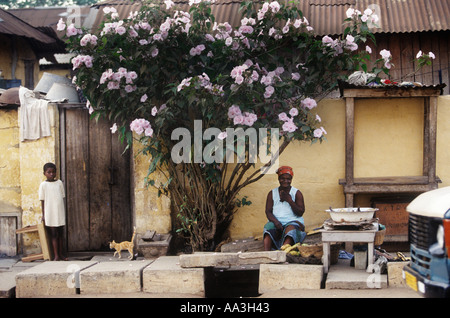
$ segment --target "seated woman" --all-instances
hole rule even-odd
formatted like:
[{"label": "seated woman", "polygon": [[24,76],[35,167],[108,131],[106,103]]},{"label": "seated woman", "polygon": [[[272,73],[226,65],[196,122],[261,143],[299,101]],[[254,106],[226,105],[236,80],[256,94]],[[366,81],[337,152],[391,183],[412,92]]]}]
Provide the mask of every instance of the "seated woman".
[{"label": "seated woman", "polygon": [[305,208],[303,196],[299,190],[291,186],[293,175],[293,171],[291,167],[285,166],[281,166],[277,171],[280,186],[269,192],[267,196],[265,213],[269,222],[264,227],[264,247],[266,251],[273,249],[280,249],[282,245],[287,244],[292,245],[303,241],[306,236],[303,215]]}]

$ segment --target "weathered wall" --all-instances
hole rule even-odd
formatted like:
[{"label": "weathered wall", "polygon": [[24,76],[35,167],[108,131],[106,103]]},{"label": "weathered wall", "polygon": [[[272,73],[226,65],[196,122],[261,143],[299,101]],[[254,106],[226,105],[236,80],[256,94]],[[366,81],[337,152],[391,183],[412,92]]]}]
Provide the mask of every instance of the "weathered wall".
[{"label": "weathered wall", "polygon": [[[55,104],[49,104],[48,108],[51,127],[51,136],[32,141],[20,141],[19,124],[20,112],[20,108],[8,109],[0,109],[0,143],[5,151],[0,152],[1,165],[0,168],[0,202],[3,206],[4,212],[9,212],[15,208],[15,210],[21,212],[21,222],[22,226],[34,225],[40,222],[41,214],[41,204],[38,198],[38,191],[39,185],[44,179],[42,168],[46,162],[54,162],[58,165],[59,152],[58,143],[59,138],[58,131],[57,110]],[[23,247],[26,253],[38,253],[40,249],[39,241],[36,234],[23,234]]]},{"label": "weathered wall", "polygon": [[11,206],[16,208],[20,208],[21,204],[20,169],[20,163],[19,158],[20,154],[19,145],[19,129],[17,117],[17,108],[13,108],[9,109],[0,109],[0,146],[2,150],[0,153],[0,204],[5,206]]},{"label": "weathered wall", "polygon": [[[147,187],[144,180],[146,179],[149,163],[149,157],[138,153],[142,149],[142,145],[138,142],[133,143],[133,166],[132,170],[134,170],[132,192],[133,209],[136,222],[136,229],[138,233],[143,233],[147,230],[153,230],[159,233],[167,233],[171,231],[170,201],[167,196],[163,195],[159,197],[156,188],[151,186]],[[151,177],[156,178],[156,185],[165,180],[158,173],[154,173]]]}]

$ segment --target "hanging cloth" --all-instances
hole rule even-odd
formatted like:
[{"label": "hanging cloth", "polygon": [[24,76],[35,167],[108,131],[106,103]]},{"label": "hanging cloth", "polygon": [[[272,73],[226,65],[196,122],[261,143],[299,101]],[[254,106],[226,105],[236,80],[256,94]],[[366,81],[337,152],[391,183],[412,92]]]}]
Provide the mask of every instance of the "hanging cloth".
[{"label": "hanging cloth", "polygon": [[20,123],[20,131],[21,141],[28,140],[35,140],[44,137],[51,136],[50,122],[48,110],[48,105],[49,101],[36,98],[34,92],[26,88],[21,86],[19,90],[19,96],[21,108]]}]

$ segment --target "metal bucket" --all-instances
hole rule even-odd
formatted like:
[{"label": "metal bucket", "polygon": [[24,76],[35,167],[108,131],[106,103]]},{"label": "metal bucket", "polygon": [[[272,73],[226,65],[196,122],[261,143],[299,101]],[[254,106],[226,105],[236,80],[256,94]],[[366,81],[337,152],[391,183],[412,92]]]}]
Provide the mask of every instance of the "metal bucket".
[{"label": "metal bucket", "polygon": [[34,90],[35,91],[42,93],[48,93],[54,83],[56,83],[71,84],[71,80],[65,77],[54,74],[49,73],[44,71],[43,75]]},{"label": "metal bucket", "polygon": [[59,83],[54,83],[48,92],[46,96],[46,99],[53,101],[60,101],[64,99],[67,99],[69,103],[78,103],[80,102],[78,94],[75,87],[74,87],[70,85]]}]

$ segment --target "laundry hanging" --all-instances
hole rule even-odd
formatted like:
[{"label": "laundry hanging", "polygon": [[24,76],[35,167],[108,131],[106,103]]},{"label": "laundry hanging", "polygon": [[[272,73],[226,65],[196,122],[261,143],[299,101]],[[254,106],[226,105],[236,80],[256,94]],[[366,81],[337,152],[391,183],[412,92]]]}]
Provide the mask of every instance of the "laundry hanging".
[{"label": "laundry hanging", "polygon": [[41,99],[37,99],[34,92],[26,88],[21,86],[19,90],[19,96],[21,108],[20,123],[20,136],[21,141],[28,140],[36,140],[51,135],[50,122],[48,110],[48,105],[49,101]]}]

